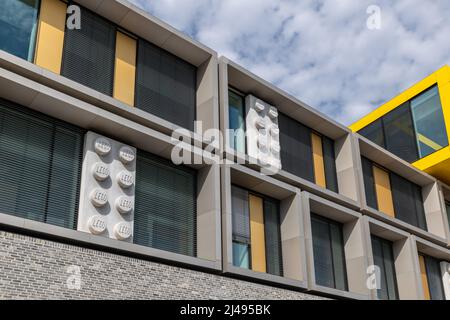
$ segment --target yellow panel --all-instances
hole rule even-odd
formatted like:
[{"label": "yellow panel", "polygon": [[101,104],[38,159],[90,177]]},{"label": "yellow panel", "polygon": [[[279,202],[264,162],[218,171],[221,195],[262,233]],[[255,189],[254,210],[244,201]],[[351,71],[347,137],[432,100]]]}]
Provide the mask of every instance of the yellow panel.
[{"label": "yellow panel", "polygon": [[252,270],[260,272],[266,272],[265,240],[264,224],[263,209],[263,199],[259,197],[253,195],[249,195],[250,224],[251,240],[251,260]]},{"label": "yellow panel", "polygon": [[380,211],[390,216],[395,217],[393,202],[392,194],[391,190],[389,174],[384,170],[376,166],[373,166],[373,170],[377,200],[378,207],[379,211]]},{"label": "yellow panel", "polygon": [[316,184],[325,188],[326,188],[326,183],[324,163],[323,154],[322,139],[319,135],[312,133],[312,147],[313,159],[315,179]]},{"label": "yellow panel", "polygon": [[431,296],[430,294],[427,276],[426,270],[425,261],[424,257],[421,255],[419,255],[419,260],[421,275],[422,284],[424,292],[424,296],[425,300],[431,300]]},{"label": "yellow panel", "polygon": [[38,31],[35,58],[35,64],[53,72],[60,75],[62,59],[64,40],[66,16],[67,5],[63,2],[59,0],[41,0],[40,16],[38,26]]},{"label": "yellow panel", "polygon": [[134,106],[135,85],[136,67],[136,57],[137,41],[121,32],[117,32],[116,45],[115,72],[114,88],[113,97],[131,106]]}]

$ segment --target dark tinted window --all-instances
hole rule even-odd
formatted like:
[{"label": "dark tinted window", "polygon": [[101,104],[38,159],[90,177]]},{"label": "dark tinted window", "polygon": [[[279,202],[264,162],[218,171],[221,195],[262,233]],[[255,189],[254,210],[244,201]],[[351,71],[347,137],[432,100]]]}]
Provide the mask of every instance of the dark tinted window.
[{"label": "dark tinted window", "polygon": [[79,181],[82,159],[84,135],[84,130],[32,111],[0,100],[0,164],[0,211],[23,218],[30,219],[72,229],[76,227],[76,214],[78,209]]},{"label": "dark tinted window", "polygon": [[382,147],[385,147],[384,135],[383,128],[382,119],[380,118],[359,131],[358,133],[375,143]]},{"label": "dark tinted window", "polygon": [[316,283],[320,285],[341,290],[347,290],[347,281],[342,226],[340,223],[327,219],[315,214],[311,214],[311,223],[313,242],[313,249]]},{"label": "dark tinted window", "polygon": [[137,60],[136,104],[136,107],[153,114],[175,124],[193,131],[196,112],[196,67],[152,44],[143,40],[139,40],[139,44]]},{"label": "dark tinted window", "polygon": [[266,255],[266,259],[267,273],[282,276],[283,272],[282,263],[281,238],[280,227],[279,202],[275,200],[266,198],[264,201],[264,221],[265,233]]},{"label": "dark tinted window", "polygon": [[411,110],[409,107],[409,102],[407,102],[387,114],[383,117],[383,122],[384,128],[386,149],[401,158],[409,162],[413,162],[418,159],[418,153],[412,119]]},{"label": "dark tinted window", "polygon": [[282,169],[292,174],[296,175],[309,181],[315,182],[312,156],[311,135],[311,130],[305,126],[298,122],[279,112],[280,141]]},{"label": "dark tinted window", "polygon": [[444,300],[444,292],[441,273],[440,261],[432,257],[428,256],[424,256],[428,283],[430,294],[432,300]]},{"label": "dark tinted window", "polygon": [[190,256],[196,256],[196,172],[186,168],[174,165],[170,162],[145,152],[139,151],[137,159],[137,173],[135,201],[134,242],[141,245]]},{"label": "dark tinted window", "polygon": [[372,235],[371,239],[375,267],[376,265],[380,270],[380,277],[379,281],[380,287],[377,291],[378,298],[384,300],[398,300],[398,293],[396,275],[393,253],[392,244],[391,242],[381,238]]},{"label": "dark tinted window", "polygon": [[335,154],[334,145],[334,141],[322,135],[323,153],[325,171],[326,183],[327,189],[331,190],[337,193],[338,191],[338,184],[336,170]]},{"label": "dark tinted window", "polygon": [[62,69],[61,74],[66,77],[84,85],[107,95],[112,96],[114,76],[115,44],[116,34],[116,27],[111,23],[90,11],[83,8],[81,10],[81,29],[75,29],[71,30],[66,28]]},{"label": "dark tinted window", "polygon": [[361,157],[363,176],[365,192],[367,205],[372,208],[377,209],[378,209],[377,198],[376,194],[374,178],[373,173],[373,166],[371,161],[364,157]]},{"label": "dark tinted window", "polygon": [[391,185],[396,218],[420,228],[426,230],[426,226],[425,217],[421,192],[421,187],[391,172],[390,175]]}]

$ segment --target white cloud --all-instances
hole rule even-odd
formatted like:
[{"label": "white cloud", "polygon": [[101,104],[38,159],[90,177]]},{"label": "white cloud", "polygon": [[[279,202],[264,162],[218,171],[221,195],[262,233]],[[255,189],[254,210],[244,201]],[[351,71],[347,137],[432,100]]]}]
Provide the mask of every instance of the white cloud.
[{"label": "white cloud", "polygon": [[[450,2],[445,0],[424,1],[420,0],[398,0],[394,2],[387,0],[324,0],[318,1],[274,0],[131,0],[136,4],[215,50],[233,60],[323,112],[345,124],[349,124],[406,88],[450,61]],[[381,7],[381,30],[370,30],[366,28],[367,8],[371,3]]]}]

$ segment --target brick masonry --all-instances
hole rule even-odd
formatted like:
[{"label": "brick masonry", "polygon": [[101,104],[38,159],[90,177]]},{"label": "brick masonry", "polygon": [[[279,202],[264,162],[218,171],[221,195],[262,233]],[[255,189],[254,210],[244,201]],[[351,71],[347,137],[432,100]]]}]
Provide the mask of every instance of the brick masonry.
[{"label": "brick masonry", "polygon": [[[313,295],[230,278],[224,276],[197,271],[95,250],[8,232],[0,231],[0,299],[161,299],[280,299],[315,300],[324,298]],[[82,285],[80,289],[76,288],[78,284]]]}]

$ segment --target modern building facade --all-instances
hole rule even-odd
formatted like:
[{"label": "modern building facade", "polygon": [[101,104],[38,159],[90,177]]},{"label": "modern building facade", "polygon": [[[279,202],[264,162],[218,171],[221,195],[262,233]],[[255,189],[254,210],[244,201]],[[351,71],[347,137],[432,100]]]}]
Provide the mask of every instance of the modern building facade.
[{"label": "modern building facade", "polygon": [[[48,0],[5,0],[0,5],[0,239],[0,298],[47,298],[286,299],[450,299],[450,236],[447,203],[450,198],[450,188],[442,177],[416,164],[447,147],[444,94],[447,69],[441,70],[421,96],[404,97],[414,126],[401,115],[381,120],[382,131],[361,132],[372,120],[350,130],[252,73],[123,0],[74,1]],[[440,122],[430,133],[426,121]],[[413,132],[407,149],[403,135]]]}]

